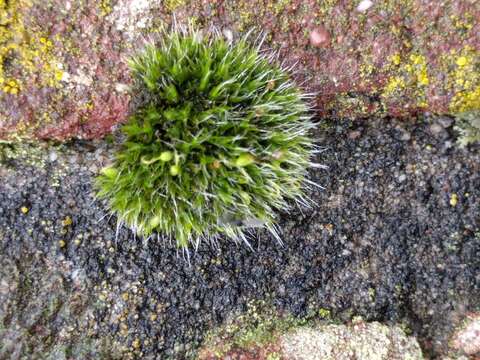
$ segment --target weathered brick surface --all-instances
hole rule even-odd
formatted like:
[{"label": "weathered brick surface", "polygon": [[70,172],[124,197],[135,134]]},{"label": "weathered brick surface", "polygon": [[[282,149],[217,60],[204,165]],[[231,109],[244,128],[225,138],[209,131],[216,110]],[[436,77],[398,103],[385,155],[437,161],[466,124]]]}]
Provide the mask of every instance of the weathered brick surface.
[{"label": "weathered brick surface", "polygon": [[376,115],[407,116],[420,112],[453,113],[480,108],[480,2],[473,0],[389,0],[380,2],[341,0],[263,0],[210,1],[196,0],[90,0],[74,1],[52,0],[0,0],[0,138],[95,138],[110,132],[113,126],[127,118],[130,98],[127,91],[130,80],[125,60],[132,52],[142,47],[143,39],[157,32],[160,25],[170,25],[173,13],[178,23],[192,20],[200,27],[207,29],[213,26],[234,37],[254,27],[267,35],[267,46],[278,51],[286,66],[295,64],[295,78],[308,90],[316,93],[316,107],[319,115],[358,118]]}]

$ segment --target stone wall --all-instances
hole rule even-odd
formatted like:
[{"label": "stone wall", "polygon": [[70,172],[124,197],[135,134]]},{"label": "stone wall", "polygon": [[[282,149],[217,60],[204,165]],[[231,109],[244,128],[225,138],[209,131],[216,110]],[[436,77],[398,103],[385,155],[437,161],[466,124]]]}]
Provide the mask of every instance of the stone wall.
[{"label": "stone wall", "polygon": [[58,0],[0,0],[0,138],[13,140],[22,138],[39,139],[96,138],[111,132],[115,125],[125,120],[128,114],[130,97],[128,93],[129,73],[125,61],[132,53],[141,49],[146,39],[155,37],[161,26],[170,26],[172,22],[183,23],[192,22],[206,31],[216,28],[226,36],[235,38],[251,29],[266,36],[265,49],[277,51],[284,66],[292,66],[295,78],[307,91],[315,93],[315,108],[319,116],[362,118],[373,116],[388,116],[405,117],[425,112],[449,114],[480,109],[480,2],[472,0],[393,0],[381,1],[359,0],[238,0],[234,1],[216,0],[100,0],[65,1]]}]

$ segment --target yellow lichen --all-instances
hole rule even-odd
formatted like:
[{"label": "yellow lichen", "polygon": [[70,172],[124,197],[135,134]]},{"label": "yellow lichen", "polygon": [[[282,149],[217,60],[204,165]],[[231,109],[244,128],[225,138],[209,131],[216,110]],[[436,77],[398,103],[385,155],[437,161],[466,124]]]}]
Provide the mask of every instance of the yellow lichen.
[{"label": "yellow lichen", "polygon": [[468,64],[468,58],[464,56],[460,56],[462,57],[457,58],[456,63],[458,66],[462,67]]},{"label": "yellow lichen", "polygon": [[430,83],[428,75],[428,68],[425,56],[417,53],[413,53],[402,63],[402,57],[397,53],[389,57],[389,64],[385,67],[384,71],[391,74],[387,81],[386,85],[384,86],[382,96],[386,98],[399,95],[408,88],[409,91],[413,91],[417,100],[416,106],[421,107],[427,107],[428,104],[426,98],[426,88]]},{"label": "yellow lichen", "polygon": [[[253,25],[255,17],[251,10],[251,5],[246,1],[241,0],[236,3],[230,3],[232,7],[229,12],[238,14],[239,22],[239,31],[243,31],[247,28]],[[258,9],[259,12],[263,12],[263,9]],[[261,16],[264,14],[259,14],[257,15]]]},{"label": "yellow lichen", "polygon": [[480,54],[477,50],[470,46],[466,46],[460,50],[453,50],[443,58],[444,66],[448,75],[447,86],[454,94],[450,103],[450,110],[455,113],[465,112],[480,109],[480,74],[477,69],[480,65]]},{"label": "yellow lichen", "polygon": [[186,0],[165,0],[164,3],[165,6],[168,11],[173,11],[180,7],[185,5],[186,4]]},{"label": "yellow lichen", "polygon": [[360,65],[360,77],[361,83],[363,86],[367,86],[371,85],[371,80],[373,77],[373,75],[376,71],[377,70],[373,63],[371,56],[368,54],[362,54],[363,60],[362,58],[362,62]]},{"label": "yellow lichen", "polygon": [[0,75],[1,83],[0,90],[7,94],[16,95],[21,91],[22,85],[27,80],[33,78],[37,79],[37,86],[43,86],[56,87],[61,79],[59,72],[59,63],[55,57],[55,51],[54,40],[58,41],[60,39],[50,39],[47,34],[40,31],[36,31],[31,26],[26,27],[22,16],[24,9],[31,6],[30,0],[11,0],[7,2],[4,0],[0,0]]},{"label": "yellow lichen", "polygon": [[451,195],[450,200],[450,204],[453,208],[454,207],[457,205],[458,201],[458,195],[454,193],[454,194]]},{"label": "yellow lichen", "polygon": [[401,61],[400,53],[399,55],[398,53],[393,55],[390,58],[391,63],[395,65],[400,65]]},{"label": "yellow lichen", "polygon": [[388,82],[384,88],[384,96],[388,96],[396,92],[397,91],[405,88],[406,84],[403,78],[398,76],[394,76],[390,77]]},{"label": "yellow lichen", "polygon": [[[252,11],[252,2],[247,0],[240,0],[238,1],[229,1],[225,2],[228,13],[235,14],[234,21],[238,31],[242,32],[245,31],[253,26],[259,25],[258,20],[267,16],[273,16],[276,20],[276,24],[282,32],[288,32],[291,24],[291,17],[285,15],[285,11],[292,2],[291,0],[268,0],[261,2],[257,2],[254,11]],[[269,31],[267,35],[267,40],[271,39],[272,35]],[[302,7],[298,6],[298,11],[303,11]]]},{"label": "yellow lichen", "polygon": [[109,15],[112,11],[112,7],[110,1],[111,0],[101,0],[99,3],[100,16],[105,16]]},{"label": "yellow lichen", "polygon": [[410,60],[412,63],[411,71],[416,78],[417,79],[417,83],[423,86],[428,86],[429,82],[427,71],[427,66],[425,57],[421,55],[413,54],[410,56]]},{"label": "yellow lichen", "polygon": [[321,19],[324,18],[328,17],[331,13],[331,12],[337,4],[338,0],[317,0],[317,2],[319,6],[317,12],[316,17]]},{"label": "yellow lichen", "polygon": [[292,0],[276,0],[278,1],[270,2],[266,5],[267,9],[271,10],[274,14],[278,16],[279,14],[283,12],[286,7],[291,1]]},{"label": "yellow lichen", "polygon": [[73,222],[70,216],[68,216],[63,220],[62,221],[62,225],[65,227],[71,225]]},{"label": "yellow lichen", "polygon": [[476,21],[475,16],[469,13],[465,13],[462,18],[456,15],[452,15],[450,16],[450,20],[452,24],[457,30],[461,30],[466,31],[471,30]]}]

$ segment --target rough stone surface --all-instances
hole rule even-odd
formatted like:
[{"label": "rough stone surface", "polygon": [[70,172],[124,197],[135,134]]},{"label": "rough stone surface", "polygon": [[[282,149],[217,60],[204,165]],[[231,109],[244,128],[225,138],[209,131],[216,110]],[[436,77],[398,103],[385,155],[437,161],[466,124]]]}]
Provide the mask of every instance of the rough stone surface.
[{"label": "rough stone surface", "polygon": [[301,328],[283,335],[280,341],[282,349],[281,353],[284,358],[292,360],[348,360],[352,359],[363,360],[419,360],[423,359],[421,350],[415,338],[409,337],[398,327],[389,327],[375,322],[370,323],[359,322],[351,326],[339,325],[331,325]]},{"label": "rough stone surface", "polygon": [[46,0],[0,0],[0,7],[0,120],[0,138],[93,138],[102,136],[126,118],[129,108],[128,84],[131,80],[124,60],[133,52],[142,48],[145,38],[154,38],[160,26],[170,26],[174,18],[179,25],[192,21],[200,28],[209,31],[215,27],[228,37],[235,39],[252,28],[262,29],[266,36],[265,48],[279,52],[279,57],[286,66],[294,65],[295,79],[309,91],[317,93],[315,105],[319,115],[356,118],[377,115],[405,116],[420,112],[453,113],[480,108],[480,21],[480,2],[468,0],[390,0],[386,1],[314,0],[238,0],[234,1],[166,0],[88,0],[80,1]]},{"label": "rough stone surface", "polygon": [[[92,176],[108,162],[113,147],[105,142],[81,142],[49,148],[22,147],[15,154],[9,145],[2,145],[0,159],[0,358],[15,359],[18,353],[31,359],[100,358],[105,352],[112,358],[131,359],[180,358],[193,356],[207,332],[234,314],[243,311],[250,300],[267,299],[276,310],[299,317],[323,307],[331,311],[333,318],[348,322],[356,314],[368,321],[404,322],[418,339],[426,356],[444,354],[452,334],[467,315],[480,307],[480,149],[477,145],[461,149],[455,147],[452,129],[447,127],[448,139],[433,137],[428,129],[433,120],[402,123],[389,120],[351,123],[347,122],[321,123],[317,135],[318,141],[325,149],[316,160],[329,166],[328,170],[317,169],[312,172],[312,179],[326,188],[310,194],[319,206],[280,216],[284,245],[280,245],[267,234],[261,232],[253,243],[254,250],[228,242],[220,242],[217,248],[204,245],[191,258],[190,267],[172,245],[135,238],[126,228],[117,230],[115,221],[92,196]],[[410,136],[408,140],[399,140],[401,131]],[[351,131],[361,133],[352,138]]]},{"label": "rough stone surface", "polygon": [[480,313],[475,313],[469,315],[465,320],[459,331],[455,335],[453,339],[453,343],[455,348],[459,350],[464,354],[470,355],[472,356],[476,355],[480,357]]}]

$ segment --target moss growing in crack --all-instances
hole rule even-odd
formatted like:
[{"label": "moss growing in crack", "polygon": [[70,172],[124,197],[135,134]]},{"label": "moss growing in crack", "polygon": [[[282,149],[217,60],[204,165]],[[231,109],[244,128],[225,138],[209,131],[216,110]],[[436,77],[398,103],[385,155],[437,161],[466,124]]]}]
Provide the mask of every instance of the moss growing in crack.
[{"label": "moss growing in crack", "polygon": [[462,147],[466,146],[473,143],[480,142],[480,111],[471,111],[462,113],[456,115],[456,123],[455,128],[459,133],[458,144]]},{"label": "moss growing in crack", "polygon": [[[246,312],[230,319],[222,326],[209,332],[200,351],[199,359],[223,358],[232,351],[259,348],[264,348],[276,343],[282,335],[293,329],[313,323],[315,316],[312,312],[305,317],[297,318],[290,314],[281,314],[265,301],[258,300],[248,302]],[[275,357],[275,350],[269,356]],[[276,347],[272,347],[272,351]]]},{"label": "moss growing in crack", "polygon": [[112,165],[104,170],[97,180],[98,196],[108,200],[109,207],[118,217],[119,221],[125,223],[139,234],[147,237],[155,232],[175,239],[179,248],[187,248],[191,242],[197,245],[201,239],[214,239],[220,235],[247,241],[245,228],[241,225],[244,221],[254,219],[257,224],[262,224],[278,238],[275,228],[276,211],[290,209],[289,199],[305,204],[304,187],[312,183],[306,178],[313,146],[308,134],[312,126],[304,96],[294,85],[286,72],[259,52],[258,47],[250,47],[245,37],[233,45],[217,35],[204,36],[192,30],[164,33],[158,45],[148,45],[144,51],[130,61],[130,66],[137,81],[138,96],[142,99],[141,104],[122,130],[125,140]]},{"label": "moss growing in crack", "polygon": [[25,165],[40,169],[45,168],[45,161],[46,153],[44,149],[36,144],[26,142],[22,143],[16,143],[4,141],[0,141],[0,166],[9,167],[13,164],[14,161],[20,161]]},{"label": "moss growing in crack", "polygon": [[305,315],[300,317],[277,310],[272,303],[272,299],[268,298],[264,300],[248,300],[246,311],[228,318],[223,325],[208,332],[199,351],[199,359],[210,359],[237,358],[239,354],[254,353],[258,350],[262,350],[263,356],[258,358],[278,358],[280,349],[279,342],[283,336],[296,330],[313,327],[319,325],[335,325],[341,324],[338,320],[334,319],[330,310],[325,308],[318,308],[312,303]]}]

